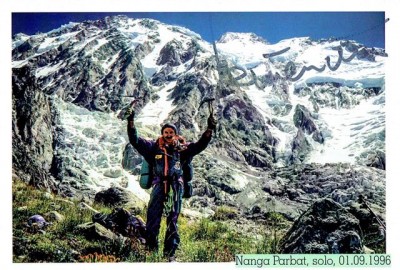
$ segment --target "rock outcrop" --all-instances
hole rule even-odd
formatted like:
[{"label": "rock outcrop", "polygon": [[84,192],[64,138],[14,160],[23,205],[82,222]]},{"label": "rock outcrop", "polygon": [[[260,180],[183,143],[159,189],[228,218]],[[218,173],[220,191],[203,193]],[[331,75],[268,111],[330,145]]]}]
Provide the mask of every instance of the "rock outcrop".
[{"label": "rock outcrop", "polygon": [[13,168],[14,172],[23,180],[35,186],[49,189],[54,191],[57,189],[56,184],[52,175],[48,173],[52,167],[53,157],[53,140],[54,134],[53,125],[56,117],[52,103],[51,97],[46,96],[41,90],[36,81],[31,68],[28,65],[20,69],[13,69],[12,86],[12,142],[13,150],[12,154]]},{"label": "rock outcrop", "polygon": [[292,253],[296,254],[307,253],[316,254],[325,253],[362,253],[363,249],[363,233],[361,229],[359,220],[339,204],[330,199],[324,199],[314,202],[311,207],[296,220],[292,227],[283,238],[280,248],[282,253]]}]

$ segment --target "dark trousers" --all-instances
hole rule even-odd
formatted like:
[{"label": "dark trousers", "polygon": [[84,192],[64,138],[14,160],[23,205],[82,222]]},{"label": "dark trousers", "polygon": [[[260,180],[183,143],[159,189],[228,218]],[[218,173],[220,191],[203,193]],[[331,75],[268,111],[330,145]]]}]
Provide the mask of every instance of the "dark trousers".
[{"label": "dark trousers", "polygon": [[[147,212],[146,235],[147,233],[146,241],[148,248],[151,250],[157,251],[159,246],[158,239],[160,228],[161,219],[163,214],[166,197],[164,189],[164,183],[161,182],[154,185],[151,194]],[[167,214],[167,227],[164,244],[164,254],[168,256],[173,256],[180,242],[180,239],[178,231],[178,219],[182,204],[183,184],[178,181],[174,181],[169,186],[173,191],[173,202],[171,210]]]}]

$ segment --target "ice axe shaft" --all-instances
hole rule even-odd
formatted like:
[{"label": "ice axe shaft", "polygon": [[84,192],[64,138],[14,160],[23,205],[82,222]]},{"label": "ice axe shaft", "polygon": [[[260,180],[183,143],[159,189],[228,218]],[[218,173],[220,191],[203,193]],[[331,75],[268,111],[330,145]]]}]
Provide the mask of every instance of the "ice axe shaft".
[{"label": "ice axe shaft", "polygon": [[[210,116],[208,116],[214,118],[214,109],[212,104],[215,99],[216,98],[205,98],[205,100],[204,98],[200,104],[199,108],[199,110],[204,103],[208,103],[208,105]],[[216,129],[214,126],[214,131],[216,135]]]},{"label": "ice axe shaft", "polygon": [[211,101],[207,103],[209,104],[208,105],[210,114],[213,114],[214,112],[213,106],[212,105],[212,101]]}]

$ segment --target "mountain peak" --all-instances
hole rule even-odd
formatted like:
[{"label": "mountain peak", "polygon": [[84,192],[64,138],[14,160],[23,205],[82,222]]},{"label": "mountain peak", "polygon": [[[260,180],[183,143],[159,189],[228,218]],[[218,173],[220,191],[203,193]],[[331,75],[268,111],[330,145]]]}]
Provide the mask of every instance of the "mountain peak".
[{"label": "mountain peak", "polygon": [[224,34],[223,34],[221,38],[218,41],[218,43],[226,43],[234,41],[238,41],[244,43],[253,42],[251,43],[259,42],[267,44],[269,43],[264,39],[263,38],[258,36],[254,33],[242,33],[232,32],[228,32]]}]

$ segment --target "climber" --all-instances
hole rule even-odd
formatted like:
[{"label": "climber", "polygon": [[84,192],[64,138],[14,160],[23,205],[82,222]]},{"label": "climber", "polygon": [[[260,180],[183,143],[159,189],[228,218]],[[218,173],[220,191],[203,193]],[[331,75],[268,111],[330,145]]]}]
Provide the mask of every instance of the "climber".
[{"label": "climber", "polygon": [[146,236],[146,244],[148,249],[154,251],[158,251],[158,237],[160,229],[160,225],[163,212],[167,215],[167,228],[165,237],[163,255],[171,261],[175,261],[175,252],[179,244],[180,240],[177,223],[181,208],[182,201],[182,197],[189,197],[192,189],[190,182],[184,180],[182,176],[182,164],[191,162],[192,158],[204,150],[208,145],[211,139],[213,131],[216,127],[216,121],[212,113],[209,115],[207,129],[196,143],[186,143],[183,137],[179,136],[176,126],[172,124],[165,124],[161,129],[161,136],[156,140],[147,140],[138,136],[134,123],[134,111],[129,109],[129,113],[127,129],[129,140],[132,145],[153,168],[152,187],[147,213]]}]

